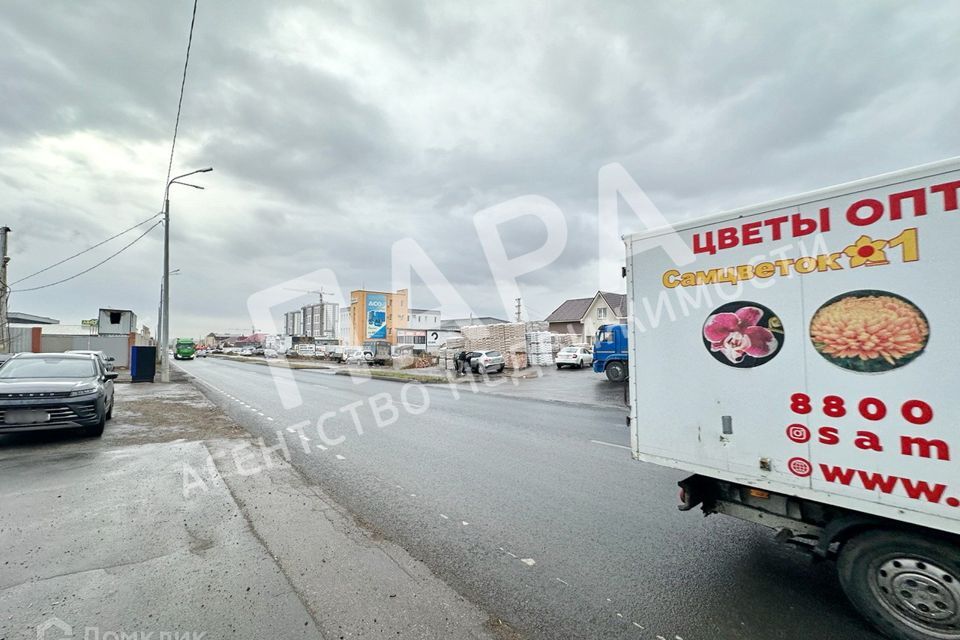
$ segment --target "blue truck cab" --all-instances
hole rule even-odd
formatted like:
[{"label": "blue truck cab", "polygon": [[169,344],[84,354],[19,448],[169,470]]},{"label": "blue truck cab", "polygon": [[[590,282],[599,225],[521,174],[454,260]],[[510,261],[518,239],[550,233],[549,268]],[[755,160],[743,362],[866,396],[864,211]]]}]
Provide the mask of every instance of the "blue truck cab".
[{"label": "blue truck cab", "polygon": [[608,379],[613,382],[621,382],[627,379],[628,373],[628,350],[627,325],[621,324],[600,325],[595,336],[593,370],[598,373],[605,373]]}]

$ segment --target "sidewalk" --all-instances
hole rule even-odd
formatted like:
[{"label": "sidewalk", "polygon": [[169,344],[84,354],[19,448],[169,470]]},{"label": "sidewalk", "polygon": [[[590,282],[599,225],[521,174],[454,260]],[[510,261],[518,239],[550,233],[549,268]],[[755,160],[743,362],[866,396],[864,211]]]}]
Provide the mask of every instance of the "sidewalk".
[{"label": "sidewalk", "polygon": [[[0,437],[0,628],[3,640],[66,637],[67,625],[75,637],[115,637],[190,633],[195,638],[484,638],[505,637],[488,624],[488,617],[461,597],[400,548],[359,527],[353,519],[273,451],[262,463],[260,474],[238,475],[233,451],[252,442],[246,431],[231,422],[186,381],[167,384],[117,385],[118,404],[102,440],[59,434]],[[45,636],[37,636],[41,625],[48,627]]]}]

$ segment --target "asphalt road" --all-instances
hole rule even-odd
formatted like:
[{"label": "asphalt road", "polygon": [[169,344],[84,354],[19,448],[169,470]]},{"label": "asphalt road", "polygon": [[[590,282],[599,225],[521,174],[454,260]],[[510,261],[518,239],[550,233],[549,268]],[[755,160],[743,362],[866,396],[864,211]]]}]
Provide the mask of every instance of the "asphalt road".
[{"label": "asphalt road", "polygon": [[[413,388],[390,380],[356,380],[319,371],[294,371],[302,405],[284,410],[267,367],[210,359],[179,364],[203,383],[210,398],[271,447],[281,433],[295,465],[368,526],[400,544],[463,595],[528,638],[773,639],[821,638],[848,639],[879,638],[848,605],[829,563],[814,564],[802,553],[774,542],[769,531],[728,518],[676,511],[678,472],[630,460],[623,410],[473,393],[461,386],[458,399],[447,387]],[[243,473],[256,472],[256,456],[239,462]],[[315,427],[322,419],[325,441]]]}]

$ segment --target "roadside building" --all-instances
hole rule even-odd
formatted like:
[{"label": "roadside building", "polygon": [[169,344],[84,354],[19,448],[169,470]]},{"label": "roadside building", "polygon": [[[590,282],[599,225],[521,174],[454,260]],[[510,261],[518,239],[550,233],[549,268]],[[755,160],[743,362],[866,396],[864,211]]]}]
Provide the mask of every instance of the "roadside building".
[{"label": "roadside building", "polygon": [[352,291],[350,295],[349,344],[358,345],[369,339],[384,340],[397,345],[397,329],[405,328],[408,311],[408,290],[402,289],[394,293],[361,289]]},{"label": "roadside building", "polygon": [[41,325],[60,324],[59,320],[47,317],[19,312],[9,312],[7,315],[7,320],[9,325]]},{"label": "roadside building", "polygon": [[339,303],[323,302],[323,335],[318,337],[330,339],[338,339],[340,331],[340,307]]},{"label": "roadside building", "polygon": [[12,342],[12,351],[27,351],[47,353],[60,353],[72,350],[90,350],[101,351],[107,356],[114,358],[116,367],[124,368],[129,366],[130,351],[132,346],[149,346],[155,344],[148,329],[139,330],[135,313],[130,310],[101,308],[97,320],[91,320],[75,325],[45,322],[37,324],[17,324],[15,330],[18,334]]},{"label": "roadside building", "polygon": [[303,335],[303,329],[302,324],[303,314],[302,310],[297,310],[284,313],[284,335],[289,336],[299,336]]},{"label": "roadside building", "polygon": [[248,335],[243,335],[233,338],[226,343],[226,346],[238,348],[252,348],[263,347],[268,337],[266,333],[259,332]]},{"label": "roadside building", "polygon": [[339,322],[336,328],[336,333],[335,337],[339,340],[341,344],[348,344],[353,345],[352,341],[351,320],[351,306],[347,305],[339,308],[338,315]]},{"label": "roadside building", "polygon": [[627,320],[627,307],[625,294],[599,291],[593,297],[570,299],[566,300],[545,319],[549,326],[549,331],[556,333],[572,333],[580,335],[584,342],[592,342],[597,329],[604,324],[625,324]]},{"label": "roadside building", "polygon": [[225,333],[220,333],[210,332],[203,339],[203,344],[210,349],[221,348],[231,341],[239,337],[239,334]]},{"label": "roadside building", "polygon": [[118,309],[100,308],[98,316],[98,320],[96,328],[100,335],[126,335],[137,330],[137,316],[130,310]]},{"label": "roadside building", "polygon": [[397,339],[396,345],[411,345],[414,351],[432,351],[438,349],[440,336],[439,331],[441,322],[439,310],[417,309],[410,308],[406,316],[406,323],[405,328],[398,328],[396,333]]},{"label": "roadside building", "polygon": [[442,320],[439,329],[435,330],[437,334],[437,343],[439,347],[444,344],[447,338],[454,337],[461,337],[461,331],[462,327],[469,326],[506,323],[507,321],[502,319],[486,316],[476,317],[450,319]]},{"label": "roadside building", "polygon": [[301,308],[301,314],[302,318],[300,322],[302,329],[299,334],[290,334],[316,338],[336,338],[340,321],[339,304],[328,302],[307,305]]},{"label": "roadside building", "polygon": [[544,319],[549,325],[548,331],[555,333],[584,335],[583,318],[594,298],[576,298],[566,300]]},{"label": "roadside building", "polygon": [[314,304],[306,305],[301,308],[302,326],[302,331],[300,335],[307,337],[321,337],[323,334],[323,305],[319,304]]}]

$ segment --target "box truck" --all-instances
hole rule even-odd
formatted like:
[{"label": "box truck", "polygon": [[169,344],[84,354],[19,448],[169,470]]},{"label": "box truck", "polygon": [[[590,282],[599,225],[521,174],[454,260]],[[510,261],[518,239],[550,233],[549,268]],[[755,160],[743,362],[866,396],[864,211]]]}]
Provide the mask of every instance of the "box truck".
[{"label": "box truck", "polygon": [[629,324],[629,379],[631,448],[635,459],[690,472],[680,484],[680,509],[732,516],[775,529],[780,540],[795,542],[819,558],[835,559],[840,583],[854,606],[884,634],[902,639],[960,638],[960,394],[955,377],[960,361],[960,193],[960,157],[625,237]]}]

